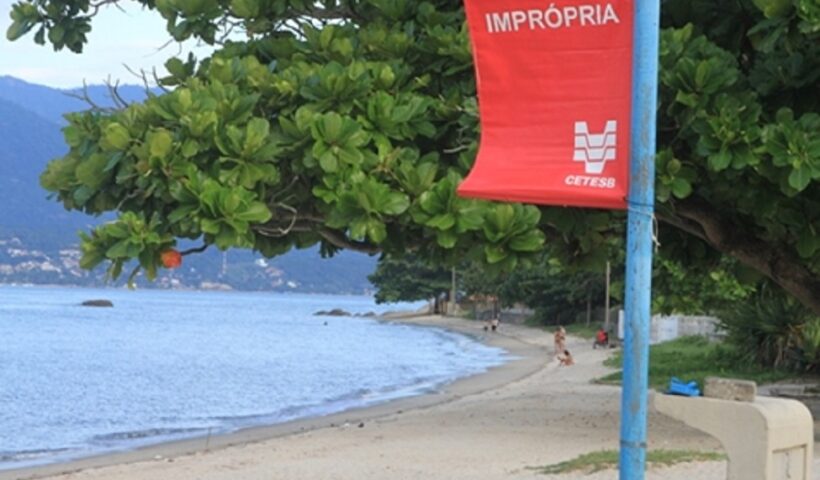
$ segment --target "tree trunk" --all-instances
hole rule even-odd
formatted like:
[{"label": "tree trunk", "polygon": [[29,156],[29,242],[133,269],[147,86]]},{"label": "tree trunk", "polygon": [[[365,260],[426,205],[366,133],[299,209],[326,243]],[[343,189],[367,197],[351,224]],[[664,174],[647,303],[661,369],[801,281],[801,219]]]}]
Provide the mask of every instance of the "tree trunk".
[{"label": "tree trunk", "polygon": [[752,233],[724,217],[711,205],[704,201],[696,198],[691,198],[675,204],[675,215],[658,213],[658,218],[665,222],[700,238],[717,250],[731,256],[768,277],[792,295],[816,314],[820,316],[820,279],[803,264],[792,251],[791,247],[785,245],[779,246],[757,238]]}]

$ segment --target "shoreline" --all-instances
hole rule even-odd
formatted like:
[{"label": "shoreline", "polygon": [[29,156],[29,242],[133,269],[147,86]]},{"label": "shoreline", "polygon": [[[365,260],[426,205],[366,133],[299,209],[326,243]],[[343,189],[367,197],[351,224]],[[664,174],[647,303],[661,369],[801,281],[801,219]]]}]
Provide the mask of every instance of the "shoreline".
[{"label": "shoreline", "polygon": [[440,328],[467,336],[486,345],[503,349],[510,358],[505,363],[482,372],[447,383],[433,392],[383,402],[322,416],[299,419],[277,424],[247,427],[231,432],[206,435],[180,440],[173,440],[123,451],[101,453],[76,459],[28,467],[0,470],[0,480],[16,480],[35,479],[84,472],[112,466],[127,466],[142,462],[173,462],[184,457],[191,457],[236,447],[241,447],[312,431],[343,428],[353,428],[394,415],[420,411],[497,389],[531,376],[546,368],[548,357],[543,347],[523,340],[520,336],[483,332],[482,323],[459,318],[422,315],[415,313],[388,313],[375,319],[381,322]]}]

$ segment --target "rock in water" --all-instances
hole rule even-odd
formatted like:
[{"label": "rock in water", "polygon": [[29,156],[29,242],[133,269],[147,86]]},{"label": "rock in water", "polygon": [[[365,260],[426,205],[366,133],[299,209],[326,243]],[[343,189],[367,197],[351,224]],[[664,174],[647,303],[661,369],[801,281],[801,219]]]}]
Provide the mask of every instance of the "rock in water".
[{"label": "rock in water", "polygon": [[314,313],[314,315],[319,316],[323,315],[326,316],[350,316],[352,315],[348,312],[344,310],[336,308],[333,309],[329,311],[324,311],[324,310]]},{"label": "rock in water", "polygon": [[109,300],[101,299],[94,299],[92,300],[86,300],[81,303],[82,306],[99,307],[113,307],[113,303]]}]

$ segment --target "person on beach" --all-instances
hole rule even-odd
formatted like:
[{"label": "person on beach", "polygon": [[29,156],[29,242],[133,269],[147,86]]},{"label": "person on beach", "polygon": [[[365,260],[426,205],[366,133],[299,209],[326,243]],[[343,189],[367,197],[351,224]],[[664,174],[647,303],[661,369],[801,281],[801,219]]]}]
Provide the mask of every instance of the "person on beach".
[{"label": "person on beach", "polygon": [[563,326],[559,326],[554,335],[554,351],[556,356],[560,355],[566,351],[565,345],[566,337],[566,332]]},{"label": "person on beach", "polygon": [[562,354],[558,355],[557,358],[559,361],[559,366],[570,366],[574,365],[574,360],[571,354],[568,350],[564,350]]},{"label": "person on beach", "polygon": [[609,343],[608,333],[607,333],[602,326],[597,332],[595,341],[593,345],[594,350],[597,346],[606,347],[610,344]]},{"label": "person on beach", "polygon": [[500,318],[497,316],[496,316],[491,320],[491,324],[490,325],[493,332],[497,331],[498,327],[500,323]]}]

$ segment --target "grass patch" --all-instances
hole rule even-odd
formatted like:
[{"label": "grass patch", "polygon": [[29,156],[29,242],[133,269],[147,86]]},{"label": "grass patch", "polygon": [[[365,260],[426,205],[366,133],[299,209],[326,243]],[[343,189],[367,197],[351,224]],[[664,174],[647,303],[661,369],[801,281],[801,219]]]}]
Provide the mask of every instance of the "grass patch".
[{"label": "grass patch", "polygon": [[[593,473],[603,470],[618,467],[619,452],[612,450],[605,450],[581,455],[571,460],[543,467],[530,467],[542,474],[556,474],[576,472]],[[651,465],[658,465],[669,466],[679,463],[697,461],[713,461],[725,459],[725,455],[718,453],[687,450],[656,450],[647,452],[647,463]]]},{"label": "grass patch", "polygon": [[[666,389],[672,376],[688,381],[695,380],[702,390],[706,376],[716,376],[752,380],[760,384],[770,383],[789,378],[794,378],[798,376],[791,372],[764,368],[741,361],[731,346],[720,343],[713,343],[702,337],[693,336],[680,338],[656,345],[650,346],[649,373],[649,386],[658,389]],[[598,383],[621,384],[621,371],[597,379]],[[622,365],[622,350],[618,352],[603,363],[607,366],[618,368]]]}]

